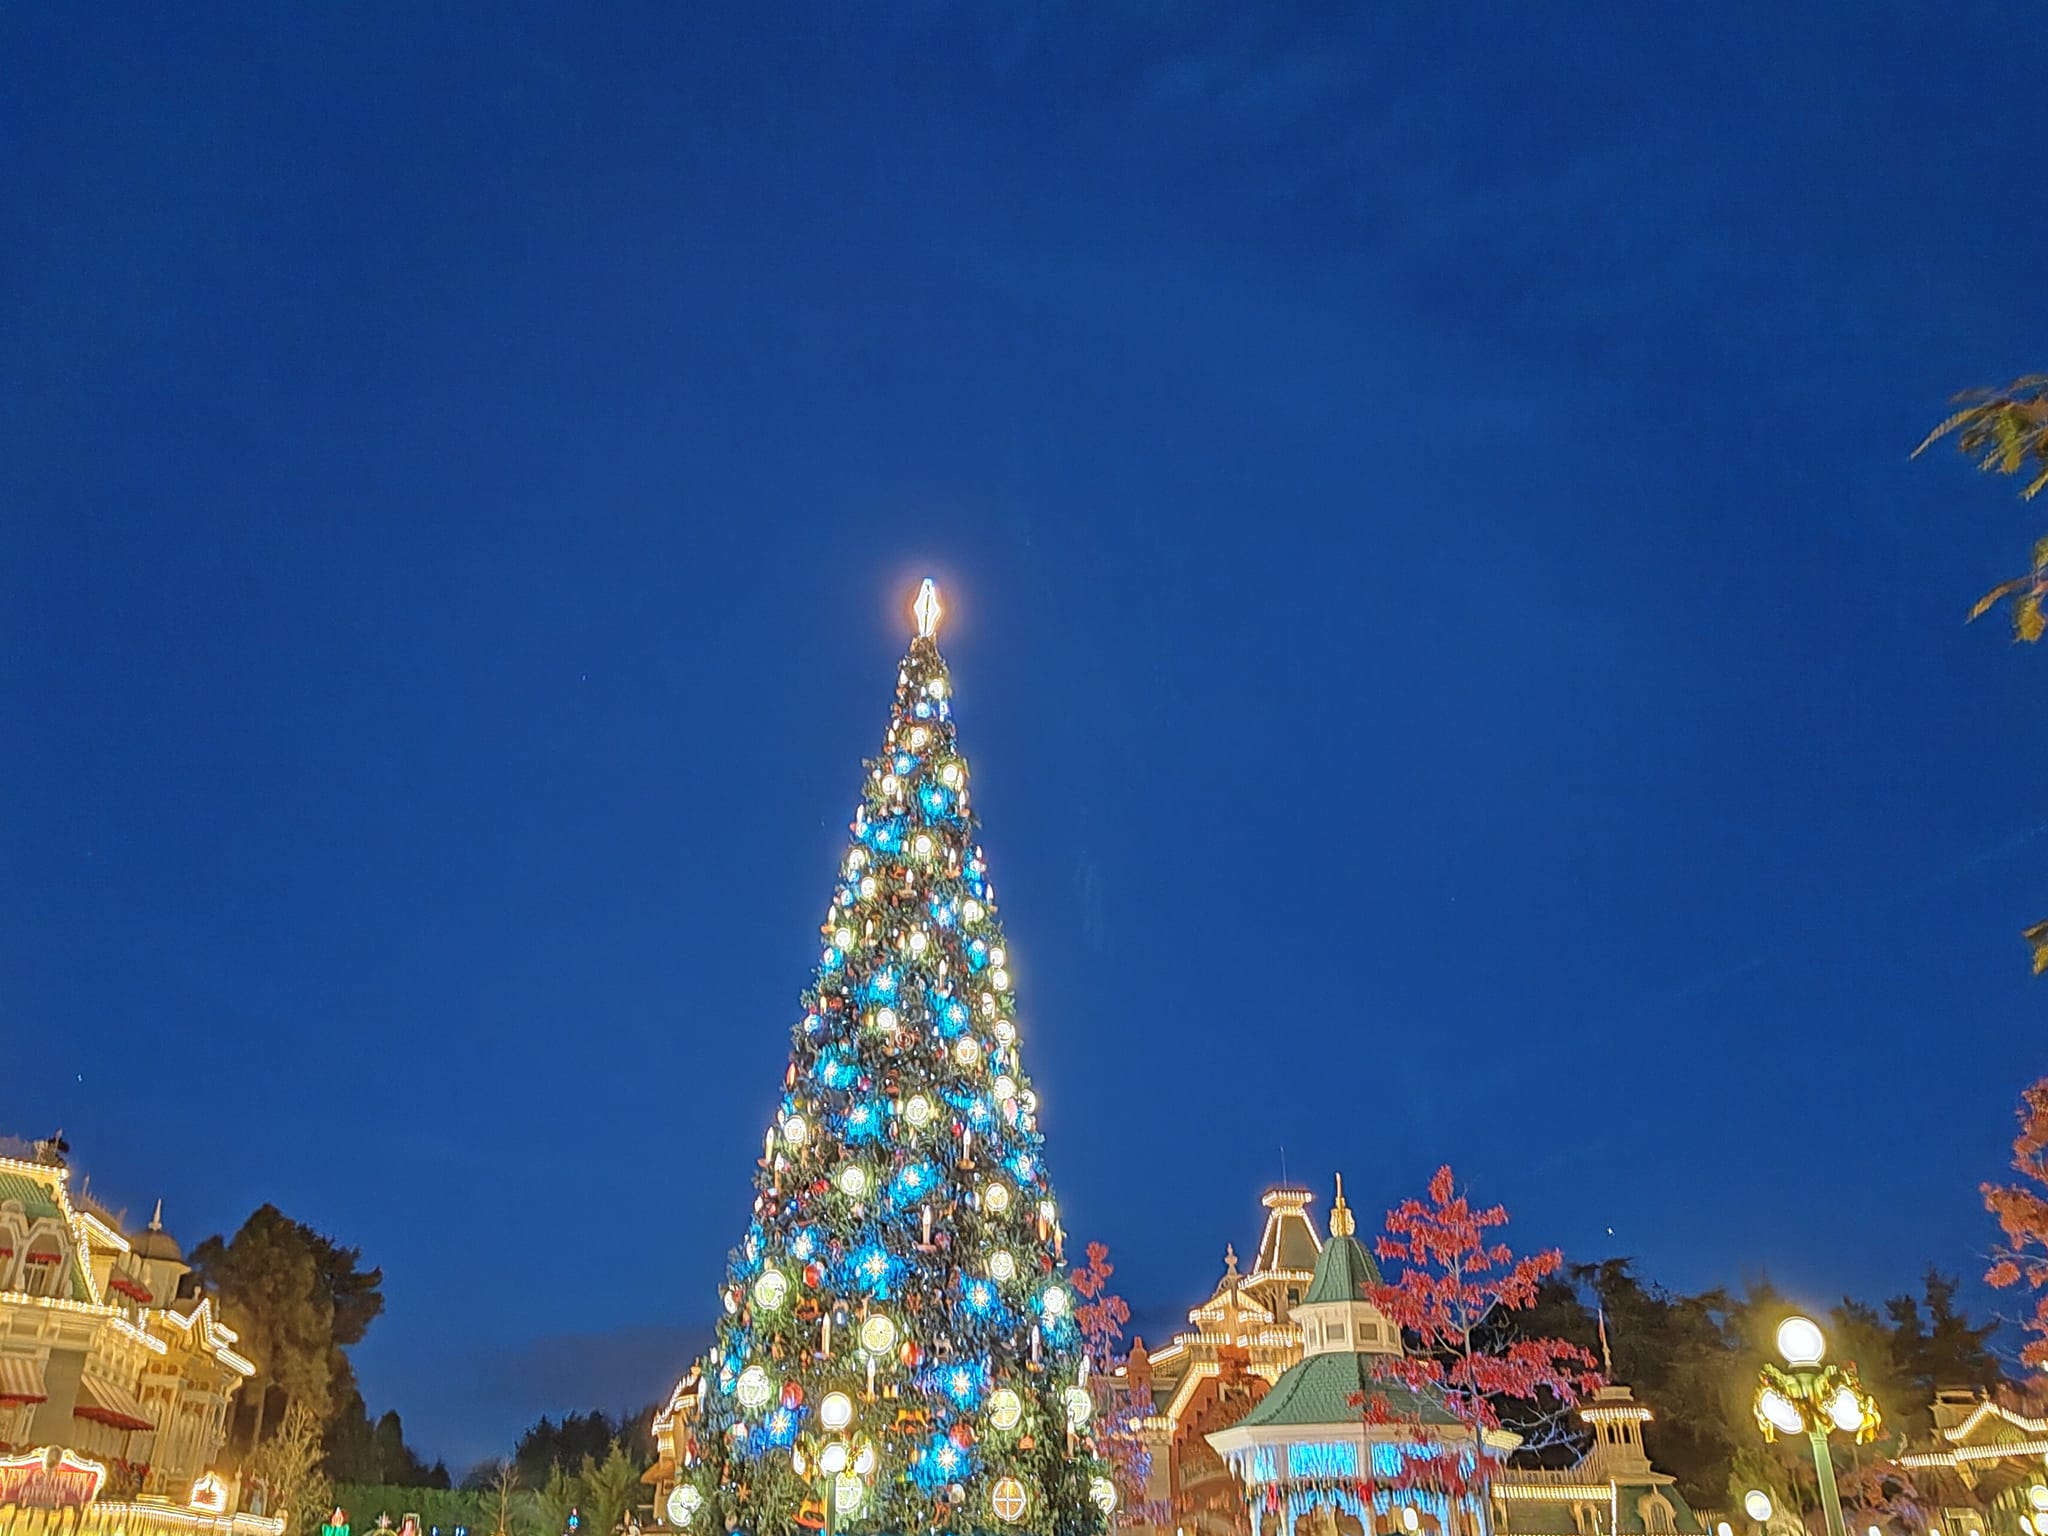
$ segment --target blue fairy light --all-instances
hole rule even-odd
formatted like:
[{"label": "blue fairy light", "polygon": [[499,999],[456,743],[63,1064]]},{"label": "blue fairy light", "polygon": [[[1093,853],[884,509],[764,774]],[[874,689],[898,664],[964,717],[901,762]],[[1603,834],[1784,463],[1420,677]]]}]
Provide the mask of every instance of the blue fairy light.
[{"label": "blue fairy light", "polygon": [[930,719],[932,712],[932,706],[928,701],[918,700],[913,709],[913,713],[917,719]]},{"label": "blue fairy light", "polygon": [[971,940],[966,947],[968,962],[971,970],[978,972],[988,964],[988,947],[984,940],[978,937]]},{"label": "blue fairy light", "polygon": [[918,759],[913,755],[908,753],[898,753],[894,760],[894,772],[900,776],[908,776],[917,766]]},{"label": "blue fairy light", "polygon": [[895,970],[891,967],[883,967],[875,973],[868,984],[868,991],[871,997],[879,999],[889,999],[896,995],[898,980]]},{"label": "blue fairy light", "polygon": [[920,1447],[909,1468],[909,1476],[923,1490],[929,1493],[972,1475],[977,1464],[971,1452],[958,1446],[945,1434],[934,1434]]},{"label": "blue fairy light", "polygon": [[845,1138],[849,1143],[862,1144],[879,1140],[886,1131],[886,1113],[876,1104],[869,1101],[856,1105],[846,1113],[844,1127]]},{"label": "blue fairy light", "polygon": [[844,1060],[836,1050],[828,1048],[820,1052],[814,1071],[821,1083],[828,1088],[836,1088],[848,1085],[857,1078],[857,1070],[851,1063]]},{"label": "blue fairy light", "polygon": [[927,1196],[938,1182],[938,1175],[929,1163],[910,1163],[898,1171],[890,1185],[890,1196],[895,1205],[900,1208],[916,1204]]},{"label": "blue fairy light", "polygon": [[788,1253],[796,1260],[806,1262],[813,1258],[817,1250],[817,1239],[815,1234],[810,1228],[797,1228],[788,1242]]},{"label": "blue fairy light", "polygon": [[978,1317],[986,1318],[994,1311],[1000,1300],[996,1287],[987,1279],[975,1278],[967,1281],[963,1288],[963,1299],[968,1311]]},{"label": "blue fairy light", "polygon": [[980,1402],[986,1390],[988,1374],[986,1363],[979,1359],[950,1362],[938,1369],[935,1384],[954,1406],[963,1411],[972,1411]]},{"label": "blue fairy light", "polygon": [[933,818],[944,818],[950,809],[951,795],[944,787],[933,785],[926,785],[919,790],[919,801],[927,816]]},{"label": "blue fairy light", "polygon": [[902,1261],[877,1242],[870,1241],[849,1255],[846,1266],[848,1283],[865,1294],[886,1300],[899,1283],[905,1266]]}]

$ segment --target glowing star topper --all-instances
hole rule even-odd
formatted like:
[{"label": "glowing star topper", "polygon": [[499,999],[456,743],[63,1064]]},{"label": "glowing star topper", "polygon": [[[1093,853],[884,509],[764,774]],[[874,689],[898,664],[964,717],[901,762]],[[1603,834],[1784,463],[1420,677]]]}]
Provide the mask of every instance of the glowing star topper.
[{"label": "glowing star topper", "polygon": [[933,637],[943,612],[937,593],[936,585],[931,578],[924,578],[913,606],[920,637]]}]

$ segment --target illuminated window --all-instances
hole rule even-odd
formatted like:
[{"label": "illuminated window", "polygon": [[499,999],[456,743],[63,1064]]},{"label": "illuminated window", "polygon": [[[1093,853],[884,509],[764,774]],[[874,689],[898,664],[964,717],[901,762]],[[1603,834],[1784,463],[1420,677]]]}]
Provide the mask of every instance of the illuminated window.
[{"label": "illuminated window", "polygon": [[36,1250],[27,1254],[22,1267],[21,1289],[31,1296],[51,1296],[55,1294],[56,1281],[62,1258],[61,1253],[45,1250]]}]

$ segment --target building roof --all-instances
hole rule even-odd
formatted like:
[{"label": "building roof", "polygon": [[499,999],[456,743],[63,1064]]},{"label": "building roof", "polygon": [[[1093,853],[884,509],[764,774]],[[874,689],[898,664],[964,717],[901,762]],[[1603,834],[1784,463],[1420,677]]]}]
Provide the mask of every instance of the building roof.
[{"label": "building roof", "polygon": [[1364,1421],[1367,1401],[1381,1398],[1394,1419],[1450,1427],[1459,1422],[1440,1405],[1396,1381],[1374,1379],[1371,1362],[1388,1357],[1334,1351],[1309,1357],[1291,1366],[1237,1427],[1356,1424]]},{"label": "building roof", "polygon": [[1321,1245],[1305,1209],[1313,1197],[1309,1190],[1296,1186],[1285,1185],[1269,1190],[1262,1198],[1262,1203],[1269,1212],[1251,1272],[1256,1276],[1279,1271],[1306,1272],[1314,1268]]},{"label": "building roof", "polygon": [[66,1214],[60,1207],[48,1186],[39,1180],[28,1175],[10,1170],[0,1170],[0,1206],[14,1201],[20,1203],[26,1215],[32,1219],[47,1217],[65,1220]]},{"label": "building roof", "polygon": [[1315,1266],[1314,1277],[1300,1305],[1334,1302],[1361,1302],[1369,1299],[1367,1288],[1382,1284],[1379,1271],[1371,1258],[1349,1231],[1332,1234]]}]

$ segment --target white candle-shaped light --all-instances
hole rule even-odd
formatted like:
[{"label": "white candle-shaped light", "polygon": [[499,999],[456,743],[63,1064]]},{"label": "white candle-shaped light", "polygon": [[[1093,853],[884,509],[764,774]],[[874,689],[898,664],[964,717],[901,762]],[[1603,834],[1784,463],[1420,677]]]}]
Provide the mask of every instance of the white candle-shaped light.
[{"label": "white candle-shaped light", "polygon": [[872,1401],[875,1395],[876,1363],[873,1355],[867,1355],[866,1363],[867,1397]]},{"label": "white candle-shaped light", "polygon": [[821,1343],[820,1352],[821,1356],[829,1357],[831,1350],[831,1328],[832,1324],[831,1313],[828,1309],[821,1318]]},{"label": "white candle-shaped light", "polygon": [[932,1230],[932,1210],[930,1204],[926,1203],[922,1209],[922,1241],[925,1246],[929,1246],[931,1242]]},{"label": "white candle-shaped light", "polygon": [[1055,1258],[1057,1262],[1063,1262],[1063,1246],[1064,1230],[1062,1226],[1055,1223],[1053,1231]]},{"label": "white candle-shaped light", "polygon": [[1042,1335],[1042,1328],[1038,1325],[1034,1324],[1032,1336],[1031,1353],[1032,1364],[1036,1365],[1041,1362]]},{"label": "white candle-shaped light", "polygon": [[963,1126],[962,1135],[962,1164],[971,1164],[971,1148],[973,1135],[972,1126]]},{"label": "white candle-shaped light", "polygon": [[765,1163],[772,1158],[775,1135],[774,1128],[770,1126],[764,1136],[764,1152],[763,1159]]}]

